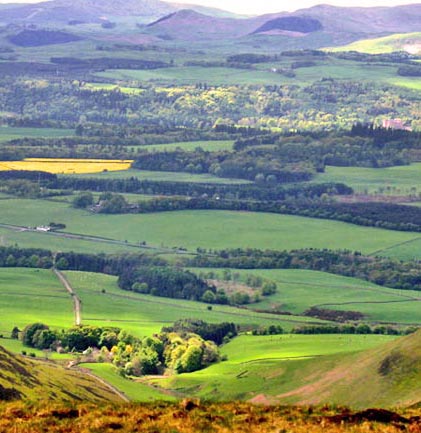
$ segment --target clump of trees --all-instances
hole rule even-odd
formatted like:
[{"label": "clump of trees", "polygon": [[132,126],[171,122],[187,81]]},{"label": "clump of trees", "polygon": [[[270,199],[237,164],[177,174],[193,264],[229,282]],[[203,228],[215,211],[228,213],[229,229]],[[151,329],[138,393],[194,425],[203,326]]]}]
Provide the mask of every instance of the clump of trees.
[{"label": "clump of trees", "polygon": [[123,289],[151,295],[173,298],[193,300],[201,300],[207,291],[216,293],[216,288],[207,284],[206,282],[191,272],[173,267],[156,267],[151,266],[147,267],[140,267],[132,269],[128,269],[120,275],[118,281],[119,287]]},{"label": "clump of trees", "polygon": [[235,325],[231,324],[212,325],[203,322],[190,325],[190,329],[200,331],[205,337],[189,331],[186,323],[183,327],[179,324],[172,329],[164,329],[160,334],[139,339],[118,328],[110,327],[81,326],[61,331],[53,330],[43,323],[34,323],[25,327],[21,333],[21,340],[25,346],[40,349],[50,349],[73,352],[82,352],[87,356],[92,356],[98,361],[109,361],[119,368],[120,372],[125,375],[137,376],[161,373],[166,370],[176,373],[192,372],[206,367],[220,360],[220,354],[217,344],[211,339],[206,339],[207,334],[218,341],[227,337],[237,335]]},{"label": "clump of trees", "polygon": [[231,322],[225,322],[214,324],[208,323],[202,320],[188,319],[183,319],[176,322],[171,326],[162,328],[162,332],[170,333],[171,332],[175,332],[181,335],[192,333],[196,334],[203,338],[203,339],[212,341],[218,345],[225,343],[230,339],[237,336],[237,328],[235,324]]}]

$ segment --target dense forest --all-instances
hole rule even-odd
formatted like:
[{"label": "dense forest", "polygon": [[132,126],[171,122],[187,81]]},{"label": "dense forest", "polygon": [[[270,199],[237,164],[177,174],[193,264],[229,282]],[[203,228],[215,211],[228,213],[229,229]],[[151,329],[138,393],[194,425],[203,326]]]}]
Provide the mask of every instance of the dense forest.
[{"label": "dense forest", "polygon": [[[158,126],[170,129],[177,127],[210,128],[221,123],[250,127],[278,128],[285,131],[294,130],[313,131],[349,129],[357,122],[369,122],[375,117],[394,118],[399,117],[413,126],[417,125],[412,113],[416,113],[419,100],[415,94],[409,90],[394,88],[367,82],[340,81],[330,78],[325,78],[303,87],[295,85],[251,85],[219,86],[201,85],[156,87],[148,83],[137,83],[139,92],[125,93],[117,89],[87,88],[81,80],[64,80],[44,81],[11,77],[3,77],[0,83],[4,91],[0,96],[0,102],[5,112],[14,113],[12,117],[18,119],[21,124],[41,126],[54,124],[63,127],[74,127],[85,122],[135,126]],[[55,73],[59,65],[45,64],[45,68],[51,67]],[[8,122],[11,115],[0,119]]]}]

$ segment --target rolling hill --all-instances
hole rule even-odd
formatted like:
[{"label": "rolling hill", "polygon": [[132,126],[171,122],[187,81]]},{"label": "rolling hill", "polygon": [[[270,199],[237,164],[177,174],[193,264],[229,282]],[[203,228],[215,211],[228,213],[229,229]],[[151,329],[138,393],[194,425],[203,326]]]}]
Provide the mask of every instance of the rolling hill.
[{"label": "rolling hill", "polygon": [[[191,40],[233,39],[253,35],[257,36],[266,34],[296,37],[315,32],[321,33],[325,37],[320,39],[321,46],[328,40],[334,42],[347,41],[351,42],[359,39],[396,33],[413,32],[419,30],[421,21],[421,4],[389,8],[384,7],[370,8],[347,8],[322,5],[289,13],[282,12],[243,19],[213,17],[191,10],[183,10],[174,12],[148,25],[146,29],[146,33],[163,34],[172,39]],[[314,42],[303,40],[303,45],[310,45],[314,46]]]},{"label": "rolling hill", "polygon": [[12,354],[0,346],[0,401],[21,400],[40,401],[48,400],[63,401],[84,401],[93,403],[116,402],[121,402],[122,398],[108,386],[93,377],[66,369],[57,364],[45,361],[35,360]]},{"label": "rolling hill", "polygon": [[[227,344],[223,349],[229,360],[201,371],[160,380],[150,379],[154,383],[168,389],[207,399],[219,401],[234,400],[247,400],[254,403],[273,404],[316,405],[329,404],[347,406],[356,409],[374,407],[413,407],[421,403],[421,330],[414,334],[367,348],[368,339],[361,335],[360,346],[353,346],[357,341],[351,336],[333,336],[328,337],[338,339],[331,352],[321,352],[321,348],[329,348],[327,336],[312,336],[310,345],[320,339],[315,351],[303,351],[303,347],[310,347],[304,342],[291,350],[294,339],[290,336],[276,337],[242,337]],[[250,344],[260,338],[265,345],[264,356],[259,355],[258,344]],[[243,357],[244,353],[253,355]]]},{"label": "rolling hill", "polygon": [[[305,385],[291,391],[279,394],[277,398],[283,402],[306,404],[318,404],[329,402],[348,405],[354,407],[368,407],[372,406],[387,407],[407,407],[421,404],[421,330],[416,333],[396,340],[383,346],[356,355],[344,357],[331,368],[326,368],[329,362],[318,362],[310,368],[312,362],[307,365],[302,379]],[[302,370],[299,374],[303,374]]]},{"label": "rolling hill", "polygon": [[[120,30],[133,34],[133,19],[145,25],[135,31],[143,34],[157,36],[164,40],[196,41],[200,42],[217,40],[226,41],[244,39],[244,44],[252,43],[255,39],[264,36],[279,36],[288,40],[300,39],[295,45],[301,48],[315,48],[342,45],[362,39],[381,37],[397,33],[407,33],[419,31],[421,22],[421,4],[392,7],[361,8],[353,7],[349,8],[321,5],[290,13],[284,12],[244,18],[220,10],[192,5],[172,4],[157,0],[102,1],[98,0],[54,0],[35,4],[0,8],[0,23],[9,24],[34,24],[42,27],[86,23],[101,23],[116,20],[120,23],[131,23],[131,28]],[[302,37],[314,33],[315,37]]]},{"label": "rolling hill", "polygon": [[154,19],[177,10],[174,6],[159,0],[143,0],[139,1],[133,0],[117,0],[113,1],[109,0],[77,0],[73,1],[65,0],[50,1],[7,8],[8,9],[0,9],[0,22],[9,23],[33,23],[41,25],[56,23],[66,24],[71,23],[99,23],[115,17],[126,17],[139,16]]},{"label": "rolling hill", "polygon": [[351,44],[341,47],[334,48],[333,51],[356,51],[371,54],[380,54],[400,51],[404,51],[413,55],[421,55],[421,32],[415,32],[411,33],[396,34],[380,38],[368,39],[360,40]]}]

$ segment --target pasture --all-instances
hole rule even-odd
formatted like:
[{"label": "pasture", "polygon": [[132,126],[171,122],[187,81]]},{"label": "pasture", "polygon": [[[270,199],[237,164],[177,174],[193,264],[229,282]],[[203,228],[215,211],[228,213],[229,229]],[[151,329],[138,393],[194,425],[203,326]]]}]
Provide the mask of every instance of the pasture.
[{"label": "pasture", "polygon": [[325,173],[318,174],[313,182],[342,182],[353,188],[356,193],[363,194],[377,194],[397,196],[421,195],[421,163],[415,163],[407,166],[400,166],[385,168],[338,167],[327,166]]},{"label": "pasture", "polygon": [[[133,169],[129,169],[123,171],[103,172],[95,174],[95,178],[104,179],[124,179],[134,177],[141,180],[162,181],[181,182],[204,183],[227,184],[242,184],[251,183],[250,181],[238,179],[222,178],[214,176],[210,174],[194,174],[181,172],[152,171]],[[75,175],[79,177],[93,177],[92,175],[86,174]]]},{"label": "pasture", "polygon": [[292,327],[315,321],[314,319],[303,317],[287,317],[250,311],[229,306],[214,305],[210,311],[207,304],[193,301],[181,300],[139,294],[119,289],[117,285],[117,277],[101,274],[71,271],[66,271],[65,274],[77,294],[81,298],[83,307],[82,314],[82,323],[101,326],[115,326],[126,330],[136,336],[142,337],[160,332],[161,328],[169,325],[180,319],[186,318],[201,319],[211,323],[233,322],[244,327],[249,327],[253,325],[263,325],[278,324],[288,330]]},{"label": "pasture", "polygon": [[294,84],[302,86],[309,85],[323,77],[331,77],[336,80],[359,81],[372,81],[375,76],[377,81],[388,84],[416,89],[420,86],[421,80],[416,78],[412,79],[397,76],[397,65],[358,62],[328,57],[312,66],[293,70],[295,76],[286,76],[281,73],[278,73],[274,70],[289,70],[294,59],[280,59],[279,61],[259,64],[252,70],[227,67],[215,67],[207,68],[199,66],[178,66],[170,68],[164,68],[151,71],[145,70],[109,70],[94,74],[102,79],[106,79],[127,82],[148,82],[164,86],[169,84],[183,86],[194,85],[203,82],[205,76],[207,84],[216,85],[287,85]]},{"label": "pasture", "polygon": [[234,142],[233,140],[211,140],[209,141],[202,141],[180,142],[160,144],[148,145],[143,146],[142,149],[153,152],[164,152],[173,151],[177,149],[181,149],[184,151],[193,151],[200,148],[206,151],[222,151],[227,150],[232,151]]},{"label": "pasture", "polygon": [[22,248],[47,248],[53,251],[74,251],[88,253],[121,253],[127,251],[131,251],[135,252],[140,251],[148,252],[150,250],[140,249],[138,245],[132,245],[125,242],[117,242],[112,240],[80,236],[70,236],[66,234],[59,233],[44,233],[26,230],[19,228],[5,228],[0,226],[0,246],[9,246],[18,245]]},{"label": "pasture", "polygon": [[0,268],[0,302],[1,306],[0,325],[0,333],[6,336],[10,335],[11,331],[15,325],[22,329],[28,324],[36,322],[44,322],[55,328],[66,328],[73,325],[73,308],[72,299],[60,283],[51,270],[19,268]]},{"label": "pasture", "polygon": [[357,51],[370,54],[375,54],[390,53],[396,51],[407,51],[412,54],[416,54],[416,50],[420,50],[419,46],[421,39],[421,33],[416,33],[395,34],[379,38],[369,39],[365,39],[357,41],[345,46],[332,48],[328,50],[335,52],[348,51]]},{"label": "pasture", "polygon": [[185,67],[181,66],[177,67],[158,69],[152,71],[144,70],[109,70],[93,74],[96,76],[107,79],[129,81],[143,81],[152,82],[156,84],[164,84],[171,83],[181,85],[193,85],[205,81],[210,84],[217,85],[234,85],[257,84],[292,84],[294,80],[266,70],[248,70],[225,67],[215,67],[209,68],[198,66]]},{"label": "pasture", "polygon": [[29,138],[55,138],[73,136],[75,132],[71,129],[44,128],[15,127],[8,127],[2,126],[0,129],[0,143],[7,141],[26,137]]},{"label": "pasture", "polygon": [[[275,399],[281,393],[305,384],[304,379],[303,369],[310,370],[313,375],[323,371],[334,359],[353,352],[366,350],[380,345],[394,339],[386,336],[340,335],[318,335],[314,336],[284,335],[257,337],[245,335],[236,338],[222,348],[222,353],[227,356],[228,360],[211,366],[203,370],[162,379],[151,379],[150,382],[170,390],[175,390],[209,400],[247,400],[263,393],[267,397]],[[302,374],[295,375],[298,371]]]},{"label": "pasture", "polygon": [[162,392],[149,385],[127,379],[118,374],[115,367],[113,365],[106,363],[102,364],[92,363],[83,364],[83,368],[87,368],[95,375],[106,381],[123,393],[132,401],[137,402],[151,402],[159,400],[162,401],[173,401],[176,399],[167,393]]},{"label": "pasture", "polygon": [[[146,214],[128,214],[116,215],[94,214],[88,211],[71,208],[67,203],[25,199],[2,200],[0,223],[29,227],[45,225],[52,221],[66,224],[66,233],[102,238],[112,242],[138,244],[145,241],[149,246],[170,249],[176,247],[183,247],[194,251],[197,247],[218,249],[238,247],[285,250],[304,248],[312,248],[348,249],[368,254],[388,249],[388,255],[393,255],[392,249],[421,238],[419,233],[393,231],[369,227],[358,226],[342,222],[286,215],[263,213],[224,211],[183,211]],[[421,251],[416,248],[409,253],[407,258],[421,257]],[[92,241],[102,242],[96,238]]]},{"label": "pasture", "polygon": [[[349,310],[361,312],[366,316],[365,321],[372,322],[381,322],[396,323],[404,325],[415,324],[421,324],[421,292],[391,289],[374,284],[363,280],[316,271],[291,269],[263,270],[241,270],[233,269],[231,274],[238,274],[238,281],[244,282],[248,275],[254,275],[276,283],[278,288],[277,293],[266,297],[262,297],[261,301],[255,304],[250,304],[247,308],[270,311],[286,311],[296,314],[302,314],[306,310],[314,306],[321,308],[340,310]],[[219,278],[223,279],[223,270],[211,269]],[[209,272],[209,269],[191,269],[196,273]]]},{"label": "pasture", "polygon": [[57,174],[64,174],[91,173],[126,170],[131,167],[132,160],[111,160],[89,159],[64,159],[42,158],[28,158],[21,161],[4,161],[0,162],[0,170],[18,170],[41,171]]}]

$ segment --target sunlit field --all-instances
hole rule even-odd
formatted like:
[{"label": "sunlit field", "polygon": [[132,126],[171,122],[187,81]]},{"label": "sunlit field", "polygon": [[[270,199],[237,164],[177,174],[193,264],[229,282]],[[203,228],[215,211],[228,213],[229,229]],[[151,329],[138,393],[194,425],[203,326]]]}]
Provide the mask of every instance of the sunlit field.
[{"label": "sunlit field", "polygon": [[36,158],[28,158],[21,161],[4,161],[0,162],[0,171],[13,170],[18,170],[41,171],[57,174],[74,174],[95,173],[111,171],[117,171],[126,170],[130,168],[132,160],[112,160],[90,159],[70,159]]}]

